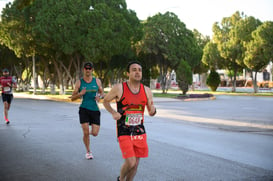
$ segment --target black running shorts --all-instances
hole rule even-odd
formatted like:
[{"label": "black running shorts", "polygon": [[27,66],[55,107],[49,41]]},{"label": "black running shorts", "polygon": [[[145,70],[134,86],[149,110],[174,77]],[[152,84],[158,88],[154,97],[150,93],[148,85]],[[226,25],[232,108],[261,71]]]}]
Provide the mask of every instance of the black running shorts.
[{"label": "black running shorts", "polygon": [[13,98],[13,94],[8,94],[2,93],[2,101],[4,102],[8,102],[8,104],[11,104],[11,102]]},{"label": "black running shorts", "polygon": [[100,111],[93,111],[80,107],[79,110],[79,114],[80,122],[81,124],[85,123],[89,123],[89,125],[93,124],[100,125]]}]

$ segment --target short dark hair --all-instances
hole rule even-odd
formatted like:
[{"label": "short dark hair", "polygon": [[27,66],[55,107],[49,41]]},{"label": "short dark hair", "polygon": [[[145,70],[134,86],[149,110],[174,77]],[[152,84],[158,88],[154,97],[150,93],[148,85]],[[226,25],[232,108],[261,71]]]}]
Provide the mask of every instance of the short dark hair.
[{"label": "short dark hair", "polygon": [[130,66],[133,64],[137,64],[141,66],[142,67],[141,63],[139,61],[135,60],[131,61],[130,61],[127,66],[127,72],[130,72]]}]

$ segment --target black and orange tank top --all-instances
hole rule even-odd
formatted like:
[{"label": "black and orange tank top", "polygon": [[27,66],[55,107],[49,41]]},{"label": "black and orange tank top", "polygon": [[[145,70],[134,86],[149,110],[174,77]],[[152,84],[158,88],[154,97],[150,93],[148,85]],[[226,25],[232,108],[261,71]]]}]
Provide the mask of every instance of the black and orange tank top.
[{"label": "black and orange tank top", "polygon": [[140,135],[145,133],[145,129],[143,124],[144,122],[144,115],[145,107],[147,103],[147,98],[145,90],[143,84],[140,84],[139,92],[137,93],[133,93],[128,86],[127,82],[123,82],[123,93],[121,97],[120,101],[117,102],[117,111],[122,115],[121,119],[117,120],[117,132],[118,136],[125,135]]}]

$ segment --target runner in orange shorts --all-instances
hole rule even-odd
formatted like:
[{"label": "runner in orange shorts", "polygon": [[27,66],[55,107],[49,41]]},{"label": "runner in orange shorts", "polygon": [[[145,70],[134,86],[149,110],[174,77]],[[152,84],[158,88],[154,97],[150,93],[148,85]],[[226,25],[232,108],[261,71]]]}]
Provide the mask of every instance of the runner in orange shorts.
[{"label": "runner in orange shorts", "polygon": [[[117,133],[119,144],[123,158],[125,160],[121,168],[120,173],[118,180],[122,181],[127,180],[131,181],[136,174],[140,158],[148,157],[148,149],[146,133],[144,125],[144,114],[145,106],[147,106],[148,112],[150,116],[154,116],[156,113],[156,109],[153,103],[152,93],[150,89],[141,83],[142,75],[142,67],[139,62],[133,61],[128,64],[127,69],[127,73],[129,80],[120,84],[115,85],[108,94],[104,97],[104,105],[107,111],[109,111],[112,115],[113,119],[117,120]],[[115,99],[116,100],[117,106],[117,112],[111,107],[110,102]]]}]

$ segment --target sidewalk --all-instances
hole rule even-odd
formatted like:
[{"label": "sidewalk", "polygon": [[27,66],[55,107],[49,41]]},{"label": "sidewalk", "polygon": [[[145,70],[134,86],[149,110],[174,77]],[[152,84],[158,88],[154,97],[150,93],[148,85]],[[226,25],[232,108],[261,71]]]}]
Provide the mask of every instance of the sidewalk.
[{"label": "sidewalk", "polygon": [[[15,93],[17,92],[13,93],[14,97],[17,98],[35,99],[40,100],[52,100],[56,101],[71,102],[71,101],[68,97],[70,96],[68,95],[62,96],[62,98],[58,97],[59,96],[43,95],[37,95],[26,93]],[[75,102],[77,102],[76,100]]]},{"label": "sidewalk", "polygon": [[[41,95],[37,95],[25,93],[15,93],[13,94],[15,98],[24,98],[28,99],[45,100],[61,101],[64,102],[73,102],[68,98],[69,96],[70,95],[64,96],[62,96],[62,98],[57,97],[59,96]],[[208,100],[212,100],[217,99],[214,96],[213,97],[201,98],[190,98],[182,99],[176,98],[158,97],[153,97],[154,102],[169,102],[186,101],[197,101]],[[73,101],[74,102],[81,102],[81,99],[77,99],[79,100]]]}]

